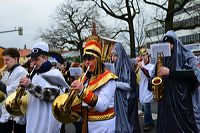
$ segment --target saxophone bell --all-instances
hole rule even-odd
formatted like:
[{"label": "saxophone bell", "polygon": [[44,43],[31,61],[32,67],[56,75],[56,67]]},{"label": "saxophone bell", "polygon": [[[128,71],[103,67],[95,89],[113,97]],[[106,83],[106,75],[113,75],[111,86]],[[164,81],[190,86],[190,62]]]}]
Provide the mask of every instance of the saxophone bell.
[{"label": "saxophone bell", "polygon": [[158,77],[156,77],[152,79],[152,84],[155,85],[160,85],[162,82],[162,78]]}]

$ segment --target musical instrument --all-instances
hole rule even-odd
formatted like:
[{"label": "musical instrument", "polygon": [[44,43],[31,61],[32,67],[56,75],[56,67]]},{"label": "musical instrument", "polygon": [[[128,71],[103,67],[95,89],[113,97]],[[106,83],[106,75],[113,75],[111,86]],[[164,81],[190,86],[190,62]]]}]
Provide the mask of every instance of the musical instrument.
[{"label": "musical instrument", "polygon": [[[5,68],[6,70],[7,65],[4,64],[3,58],[2,54],[4,50],[1,48],[0,49],[0,80],[1,80],[4,74]],[[4,101],[5,99],[5,94],[4,93],[0,91],[0,103]]]},{"label": "musical instrument", "polygon": [[86,39],[89,40],[87,39],[92,40],[96,40],[96,41],[101,43],[101,60],[104,62],[110,62],[111,52],[112,49],[115,43],[117,43],[117,41],[109,38],[103,37],[98,37],[96,29],[96,23],[94,22],[92,22],[92,36],[91,36],[88,38]]},{"label": "musical instrument", "polygon": [[2,79],[5,73],[4,73],[6,69],[7,65],[2,65],[4,66],[0,65],[0,81]]},{"label": "musical instrument", "polygon": [[[162,77],[158,77],[158,76],[154,78],[153,78],[151,82],[152,82],[152,90],[154,95],[154,99],[158,101],[160,101],[163,97],[163,91],[164,89],[163,84]],[[163,65],[163,57],[164,57],[163,53],[157,53],[157,73],[158,71]]]},{"label": "musical instrument", "polygon": [[0,103],[4,101],[5,99],[4,93],[0,91]]},{"label": "musical instrument", "polygon": [[[0,80],[1,80],[4,74],[3,73],[7,66],[8,65],[4,65],[4,67],[3,65],[1,69],[0,67]],[[4,93],[0,91],[0,103],[4,101],[5,99],[5,94]],[[0,66],[1,66],[1,65],[0,64]]]},{"label": "musical instrument", "polygon": [[112,40],[107,38],[101,37],[101,41],[102,51],[102,61],[105,62],[109,62],[111,57],[111,50],[112,50],[115,43],[116,43],[115,40]]},{"label": "musical instrument", "polygon": [[139,57],[139,56],[135,58],[135,60],[137,63],[137,65],[135,69],[135,73],[138,73],[139,69],[138,63],[141,62],[142,62],[143,58],[142,60],[142,57]]},{"label": "musical instrument", "polygon": [[136,75],[136,82],[139,86],[140,79],[139,67],[140,68],[138,65],[139,62],[142,62],[143,59],[140,57],[138,57],[135,59],[137,62],[136,66],[134,66]]},{"label": "musical instrument", "polygon": [[[27,103],[28,99],[28,95],[26,91],[25,92],[25,87],[21,86],[19,86],[16,90],[16,91],[9,95],[6,100],[5,107],[9,114],[16,116],[24,115],[26,111]],[[35,65],[33,69],[29,75],[27,76],[30,77],[35,69],[36,65]]]},{"label": "musical instrument", "polygon": [[[76,121],[80,116],[79,117],[80,111],[81,113],[80,106],[81,102],[79,98],[78,100],[77,94],[78,92],[74,90],[70,90],[72,91],[59,95],[54,101],[52,107],[53,114],[55,118],[59,121],[63,123],[71,123]],[[88,67],[80,82],[84,82],[83,81],[86,75],[89,70],[90,67]]]}]

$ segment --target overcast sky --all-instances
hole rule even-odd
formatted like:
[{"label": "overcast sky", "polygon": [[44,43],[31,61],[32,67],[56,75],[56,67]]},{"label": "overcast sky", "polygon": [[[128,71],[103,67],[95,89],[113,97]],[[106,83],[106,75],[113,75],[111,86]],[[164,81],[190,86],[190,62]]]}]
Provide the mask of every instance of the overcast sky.
[{"label": "overcast sky", "polygon": [[57,8],[58,4],[62,3],[66,0],[0,0],[0,32],[4,31],[13,30],[19,27],[23,27],[23,35],[21,36],[18,35],[18,32],[0,33],[0,46],[7,47],[5,48],[11,47],[24,48],[25,43],[27,47],[28,48],[32,48],[35,42],[41,41],[36,39],[36,37],[39,33],[39,30],[48,28],[53,22],[51,16],[55,14],[56,6]]},{"label": "overcast sky", "polygon": [[6,47],[11,47],[24,48],[25,43],[27,46],[27,48],[31,48],[34,43],[40,40],[35,40],[36,35],[37,35],[40,28],[44,29],[51,25],[52,21],[51,19],[51,15],[53,15],[58,4],[64,1],[65,0],[0,0],[0,31],[3,31],[14,30],[15,28],[20,26],[23,27],[23,36],[19,36],[17,32],[1,33],[0,34],[0,46]]}]

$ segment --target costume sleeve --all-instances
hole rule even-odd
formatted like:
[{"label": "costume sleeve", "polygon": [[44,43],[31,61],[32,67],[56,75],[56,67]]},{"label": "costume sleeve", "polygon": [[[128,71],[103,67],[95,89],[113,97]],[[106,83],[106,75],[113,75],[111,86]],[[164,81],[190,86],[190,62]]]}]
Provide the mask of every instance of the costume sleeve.
[{"label": "costume sleeve", "polygon": [[116,85],[117,89],[120,89],[126,91],[130,91],[131,89],[130,85],[127,83],[126,82],[122,82],[116,81]]},{"label": "costume sleeve", "polygon": [[94,92],[93,92],[86,89],[83,92],[79,98],[81,99],[87,104],[92,107],[94,107],[95,110],[101,112],[103,112],[107,110],[112,100],[114,100],[114,95],[116,88],[116,84],[115,80],[111,80],[109,81],[105,84],[105,85],[101,87],[99,92],[97,96]]},{"label": "costume sleeve", "polygon": [[197,79],[195,75],[193,70],[179,70],[177,71],[170,71],[169,76],[171,78],[173,78],[179,80],[186,80],[189,81],[187,80],[195,82],[197,81]]},{"label": "costume sleeve", "polygon": [[[120,81],[121,80],[117,80],[116,83],[116,89],[119,89],[125,91],[131,91],[132,87],[131,89],[130,82],[133,82],[129,80],[131,79],[129,78],[128,79],[124,79]],[[131,73],[130,72],[126,72],[130,75],[128,77],[131,77]]]},{"label": "costume sleeve", "polygon": [[40,86],[35,86],[32,84],[31,83],[28,87],[28,91],[31,92],[29,93],[36,97],[42,100],[52,102],[50,101],[54,101],[55,98],[60,94],[60,90],[56,88],[49,88],[51,87],[47,88],[43,88]]},{"label": "costume sleeve", "polygon": [[190,83],[192,87],[191,87],[194,91],[200,84],[196,76],[195,75],[193,70],[179,70],[177,71],[172,71],[169,73],[169,77],[178,81],[185,81]]},{"label": "costume sleeve", "polygon": [[20,79],[23,77],[25,77],[28,73],[25,69],[21,69],[20,67],[20,69],[16,68],[15,69],[17,69],[17,73],[16,70],[15,70],[12,72],[12,76],[10,80],[13,82],[11,83],[10,84],[6,86],[6,91],[8,95],[14,92],[16,92],[14,91],[18,88]]}]

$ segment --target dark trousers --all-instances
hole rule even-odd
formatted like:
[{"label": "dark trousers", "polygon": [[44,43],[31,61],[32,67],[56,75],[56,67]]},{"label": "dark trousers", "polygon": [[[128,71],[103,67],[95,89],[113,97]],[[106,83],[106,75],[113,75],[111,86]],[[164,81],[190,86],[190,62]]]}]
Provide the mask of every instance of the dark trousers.
[{"label": "dark trousers", "polygon": [[66,124],[62,123],[60,131],[60,133],[65,133],[65,125]]},{"label": "dark trousers", "polygon": [[18,124],[14,121],[10,120],[8,122],[4,123],[0,123],[0,133],[12,133],[13,130],[14,132],[15,133],[26,133],[26,127],[27,126]]},{"label": "dark trousers", "polygon": [[82,133],[82,122],[81,121],[77,121],[73,123],[75,127],[76,131],[76,133]]},{"label": "dark trousers", "polygon": [[151,108],[151,103],[145,103],[141,106],[143,107],[144,115],[144,124],[147,126],[153,126],[154,124],[154,120],[152,119]]}]

